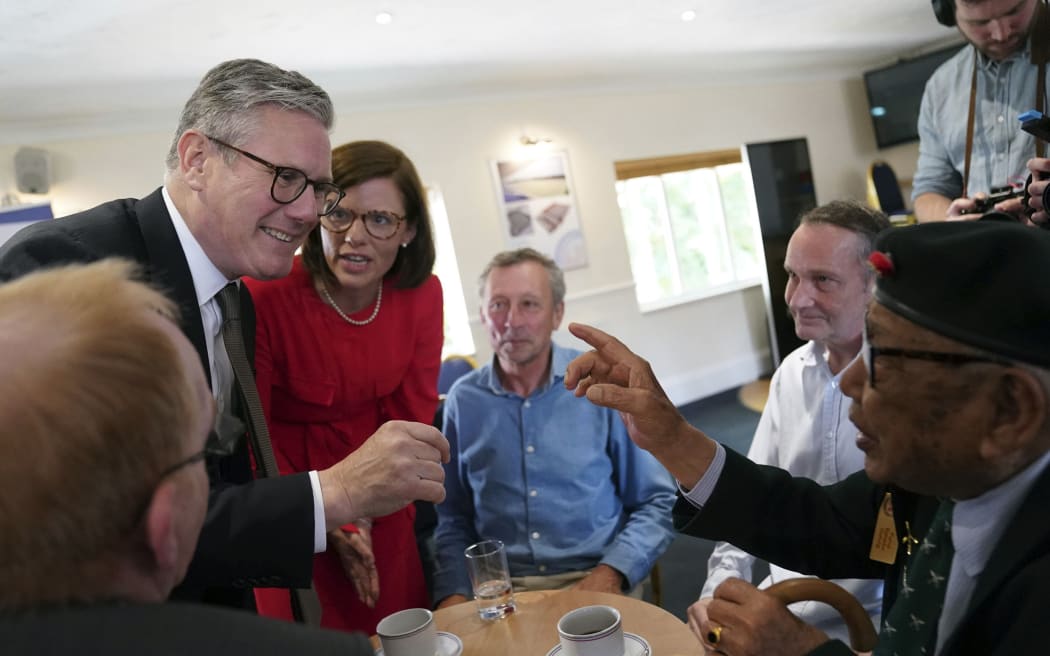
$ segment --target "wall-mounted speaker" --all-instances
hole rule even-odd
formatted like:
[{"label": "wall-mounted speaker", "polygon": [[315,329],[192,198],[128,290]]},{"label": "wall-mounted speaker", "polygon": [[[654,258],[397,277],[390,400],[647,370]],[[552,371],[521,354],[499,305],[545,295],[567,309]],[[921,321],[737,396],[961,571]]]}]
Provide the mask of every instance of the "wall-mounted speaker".
[{"label": "wall-mounted speaker", "polygon": [[35,148],[23,147],[16,152],[14,158],[16,185],[19,192],[35,194],[44,194],[49,191],[51,178],[51,166],[50,155],[46,150]]}]

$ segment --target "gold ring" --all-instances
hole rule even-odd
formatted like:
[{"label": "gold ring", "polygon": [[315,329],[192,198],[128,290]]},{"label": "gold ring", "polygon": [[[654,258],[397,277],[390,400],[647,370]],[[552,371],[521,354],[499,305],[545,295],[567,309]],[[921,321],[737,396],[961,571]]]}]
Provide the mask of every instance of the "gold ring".
[{"label": "gold ring", "polygon": [[716,625],[710,629],[707,635],[707,639],[709,643],[713,646],[717,646],[720,640],[723,627]]}]

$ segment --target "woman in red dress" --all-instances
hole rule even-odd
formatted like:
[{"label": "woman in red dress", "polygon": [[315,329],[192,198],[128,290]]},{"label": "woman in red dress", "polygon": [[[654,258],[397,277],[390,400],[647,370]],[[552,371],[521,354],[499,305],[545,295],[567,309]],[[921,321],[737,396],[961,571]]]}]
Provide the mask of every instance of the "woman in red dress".
[{"label": "woman in red dress", "polygon": [[[333,180],[347,195],[309,236],[288,277],[274,281],[248,281],[257,313],[256,355],[257,383],[269,424],[274,451],[281,473],[326,469],[356,449],[387,419],[432,423],[438,399],[436,387],[443,336],[443,303],[440,282],[431,272],[436,254],[423,188],[412,162],[397,148],[379,141],[357,141],[333,149]],[[374,633],[377,622],[390,613],[410,607],[430,607],[414,530],[415,508],[411,505],[388,516],[365,518],[327,533],[327,550],[314,557],[314,583],[321,603],[323,627]],[[289,593],[282,589],[256,589],[256,602],[261,615],[291,619]]]}]

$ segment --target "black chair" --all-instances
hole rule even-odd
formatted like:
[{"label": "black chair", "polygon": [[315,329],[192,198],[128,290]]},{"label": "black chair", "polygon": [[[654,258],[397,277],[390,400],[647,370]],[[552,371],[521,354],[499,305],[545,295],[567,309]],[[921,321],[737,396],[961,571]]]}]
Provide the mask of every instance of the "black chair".
[{"label": "black chair", "polygon": [[868,203],[886,214],[894,224],[908,224],[916,222],[911,209],[906,206],[897,176],[890,165],[883,161],[874,161],[869,168],[867,180],[868,184]]}]

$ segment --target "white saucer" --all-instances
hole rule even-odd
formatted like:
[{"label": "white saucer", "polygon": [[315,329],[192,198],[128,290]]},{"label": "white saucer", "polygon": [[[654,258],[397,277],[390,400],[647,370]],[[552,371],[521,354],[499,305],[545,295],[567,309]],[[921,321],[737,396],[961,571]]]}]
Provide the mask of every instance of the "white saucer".
[{"label": "white saucer", "polygon": [[[434,656],[461,656],[463,649],[462,641],[454,634],[442,631],[437,631],[438,648]],[[375,656],[383,656],[385,650],[381,647],[375,651]]]},{"label": "white saucer", "polygon": [[[623,656],[652,656],[652,651],[650,646],[646,640],[640,636],[629,632],[624,632],[624,639],[625,647]],[[549,651],[546,656],[560,656],[562,652],[562,647],[560,643]]]}]

